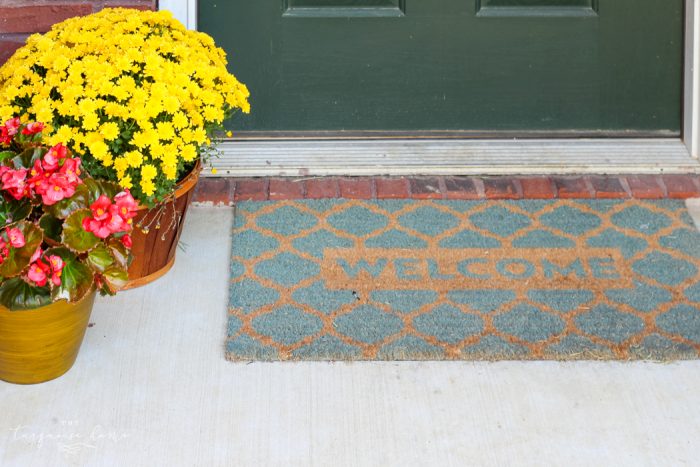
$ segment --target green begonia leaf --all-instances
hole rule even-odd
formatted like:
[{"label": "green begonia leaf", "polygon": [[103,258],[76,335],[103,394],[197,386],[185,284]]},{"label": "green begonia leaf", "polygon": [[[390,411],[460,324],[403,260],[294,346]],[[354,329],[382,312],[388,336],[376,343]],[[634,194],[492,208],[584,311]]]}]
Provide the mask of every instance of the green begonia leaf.
[{"label": "green begonia leaf", "polygon": [[43,231],[45,238],[52,240],[57,243],[61,241],[61,235],[63,228],[63,221],[47,213],[42,216],[39,221],[39,226]]},{"label": "green begonia leaf", "polygon": [[60,247],[47,250],[46,255],[58,255],[64,260],[64,267],[61,274],[61,286],[53,286],[52,295],[53,300],[65,299],[71,302],[77,302],[93,289],[94,277],[92,270],[86,265],[81,263],[73,252],[70,251],[66,248]]},{"label": "green begonia leaf", "polygon": [[42,158],[47,151],[48,150],[42,147],[35,148],[30,148],[17,155],[13,158],[14,166],[17,169],[23,168],[27,169],[31,169],[35,161]]},{"label": "green begonia leaf", "polygon": [[26,219],[32,211],[32,207],[30,202],[26,200],[17,201],[13,200],[7,200],[0,198],[0,226],[3,226]]},{"label": "green begonia leaf", "polygon": [[128,280],[128,271],[127,271],[129,259],[128,250],[117,239],[112,239],[106,244],[101,244],[89,252],[86,262],[102,277],[104,284],[102,290],[104,293],[113,294],[125,286]]},{"label": "green begonia leaf", "polygon": [[89,252],[87,258],[87,264],[97,271],[101,273],[114,264],[115,264],[115,259],[109,249],[103,242]]},{"label": "green begonia leaf", "polygon": [[37,308],[51,303],[51,298],[50,291],[46,288],[36,287],[29,284],[19,277],[15,277],[4,281],[0,286],[0,304],[13,311]]},{"label": "green begonia leaf", "polygon": [[102,289],[108,294],[112,295],[123,288],[128,281],[128,274],[127,270],[119,267],[109,267],[102,275],[105,284]]},{"label": "green begonia leaf", "polygon": [[71,214],[65,221],[63,228],[62,239],[62,243],[75,252],[82,253],[86,252],[95,247],[101,240],[92,233],[84,230],[82,223],[83,219],[92,215],[91,209],[81,209]]},{"label": "green begonia leaf", "polygon": [[41,245],[43,238],[43,234],[40,228],[28,221],[22,221],[14,226],[21,230],[25,238],[25,245],[20,248],[14,248],[10,247],[8,256],[0,266],[0,277],[8,278],[13,277],[18,275],[29,266],[30,260],[37,248]]},{"label": "green begonia leaf", "polygon": [[89,197],[90,196],[88,188],[83,184],[81,184],[76,187],[76,191],[72,197],[59,201],[59,202],[49,206],[45,206],[45,210],[54,216],[60,219],[64,219],[77,210],[81,209],[88,208],[90,204]]},{"label": "green begonia leaf", "polygon": [[124,269],[128,269],[131,263],[132,258],[129,251],[122,243],[119,239],[113,237],[108,240],[107,245],[110,250],[112,255],[119,266]]},{"label": "green begonia leaf", "polygon": [[111,201],[115,195],[121,192],[122,188],[118,184],[104,180],[98,180],[90,178],[86,178],[83,182],[89,191],[89,195],[90,203],[94,202],[98,199],[100,195],[106,195]]}]

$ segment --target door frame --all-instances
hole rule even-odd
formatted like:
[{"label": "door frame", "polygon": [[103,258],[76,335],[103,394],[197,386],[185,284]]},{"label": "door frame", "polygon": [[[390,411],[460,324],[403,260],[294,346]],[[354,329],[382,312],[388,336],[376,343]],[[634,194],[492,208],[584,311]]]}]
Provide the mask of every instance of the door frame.
[{"label": "door frame", "polygon": [[[683,129],[681,138],[657,139],[560,139],[498,140],[421,140],[415,139],[362,141],[364,161],[349,165],[347,160],[357,153],[357,144],[340,141],[291,141],[283,140],[224,142],[219,145],[222,156],[213,163],[220,176],[323,175],[377,175],[458,174],[553,173],[658,173],[663,172],[700,173],[700,48],[700,7],[695,0],[685,0],[684,92],[683,103]],[[190,29],[197,28],[197,0],[159,0],[159,10],[169,10]],[[524,151],[541,155],[523,164],[514,159]],[[484,155],[485,150],[491,153],[494,164],[485,163]],[[305,157],[312,152],[316,158]],[[620,164],[621,160],[630,161],[626,164]],[[442,157],[449,152],[450,158]]]}]

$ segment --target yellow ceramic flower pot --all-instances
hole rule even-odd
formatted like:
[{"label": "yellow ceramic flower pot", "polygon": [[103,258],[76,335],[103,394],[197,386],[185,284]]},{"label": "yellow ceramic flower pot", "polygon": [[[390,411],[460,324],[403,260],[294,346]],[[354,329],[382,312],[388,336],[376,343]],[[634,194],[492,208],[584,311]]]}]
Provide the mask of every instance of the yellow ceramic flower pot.
[{"label": "yellow ceramic flower pot", "polygon": [[11,311],[0,305],[0,380],[18,384],[33,384],[52,380],[66,373],[75,362],[88,324],[96,293],[94,290],[77,303],[69,303],[64,300],[31,310]]}]

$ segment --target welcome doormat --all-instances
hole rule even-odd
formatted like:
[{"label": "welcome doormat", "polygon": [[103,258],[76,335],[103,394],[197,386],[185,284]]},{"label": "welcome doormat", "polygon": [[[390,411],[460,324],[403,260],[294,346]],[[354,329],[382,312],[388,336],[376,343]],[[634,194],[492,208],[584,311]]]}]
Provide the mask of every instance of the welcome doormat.
[{"label": "welcome doormat", "polygon": [[532,200],[520,201],[304,200],[272,202],[244,202],[237,204],[233,238],[227,349],[229,360],[333,360],[670,359],[698,358],[700,350],[700,235],[682,201]]}]

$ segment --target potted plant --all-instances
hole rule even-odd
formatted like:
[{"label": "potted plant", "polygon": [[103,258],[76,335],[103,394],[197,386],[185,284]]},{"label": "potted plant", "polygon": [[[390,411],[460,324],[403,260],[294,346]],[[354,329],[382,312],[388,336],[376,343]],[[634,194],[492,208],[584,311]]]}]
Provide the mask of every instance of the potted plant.
[{"label": "potted plant", "polygon": [[113,294],[127,283],[127,269],[130,258],[131,232],[137,204],[128,191],[113,183],[92,179],[82,170],[81,158],[74,157],[62,143],[47,148],[42,142],[43,123],[21,123],[20,118],[13,118],[0,127],[0,379],[21,384],[37,383],[55,378],[68,371],[76,359],[87,325],[96,293]]},{"label": "potted plant", "polygon": [[203,160],[212,154],[211,139],[223,131],[223,121],[235,111],[249,112],[248,89],[226,70],[226,55],[207,34],[186,29],[166,11],[157,12],[118,8],[107,9],[92,15],[70,19],[55,25],[45,35],[33,35],[0,69],[0,118],[22,117],[46,122],[50,144],[63,142],[82,160],[85,167],[94,177],[115,182],[130,190],[141,206],[133,236],[134,261],[129,271],[130,286],[146,283],[163,274],[172,265],[184,218]]}]

